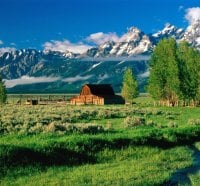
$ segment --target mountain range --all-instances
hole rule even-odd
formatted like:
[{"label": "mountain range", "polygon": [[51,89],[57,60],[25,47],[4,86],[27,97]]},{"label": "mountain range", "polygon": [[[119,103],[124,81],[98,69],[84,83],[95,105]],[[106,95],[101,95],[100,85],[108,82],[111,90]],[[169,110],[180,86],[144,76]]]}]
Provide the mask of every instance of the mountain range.
[{"label": "mountain range", "polygon": [[132,27],[116,41],[109,41],[89,49],[84,53],[80,54],[76,54],[69,51],[62,52],[47,50],[40,51],[33,49],[29,49],[13,50],[5,52],[0,52],[0,73],[5,80],[8,92],[15,93],[40,93],[61,92],[63,93],[78,92],[84,83],[111,83],[117,93],[120,91],[123,73],[127,67],[132,68],[137,77],[140,87],[140,91],[143,91],[149,75],[148,66],[150,55],[156,45],[161,39],[166,38],[173,37],[179,42],[182,40],[186,40],[193,46],[200,50],[200,19],[185,29],[182,29],[170,24],[166,24],[162,30],[152,34],[146,34],[136,27]]}]

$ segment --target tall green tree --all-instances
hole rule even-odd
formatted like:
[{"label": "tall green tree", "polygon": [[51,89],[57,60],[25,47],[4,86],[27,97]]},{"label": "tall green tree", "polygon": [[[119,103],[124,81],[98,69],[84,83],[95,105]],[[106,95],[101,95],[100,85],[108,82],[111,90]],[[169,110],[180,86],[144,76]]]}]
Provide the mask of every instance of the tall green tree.
[{"label": "tall green tree", "polygon": [[124,98],[126,102],[132,103],[133,99],[139,95],[138,86],[138,84],[134,75],[131,69],[129,67],[125,72],[123,78],[122,88],[121,93]]},{"label": "tall green tree", "polygon": [[0,104],[2,104],[6,103],[7,97],[7,95],[6,88],[1,76],[0,77]]},{"label": "tall green tree", "polygon": [[159,42],[154,51],[151,57],[150,62],[150,75],[149,79],[148,90],[151,95],[155,99],[161,100],[170,104],[174,105],[177,100],[178,100],[179,92],[179,86],[180,84],[179,79],[179,75],[178,60],[176,52],[177,46],[175,39],[171,38],[169,39],[164,39]]},{"label": "tall green tree", "polygon": [[179,70],[180,88],[181,96],[184,101],[188,101],[193,100],[193,101],[200,100],[200,52],[195,49],[188,44],[188,43],[184,41],[182,42],[181,42],[178,48],[177,52],[179,60]]}]

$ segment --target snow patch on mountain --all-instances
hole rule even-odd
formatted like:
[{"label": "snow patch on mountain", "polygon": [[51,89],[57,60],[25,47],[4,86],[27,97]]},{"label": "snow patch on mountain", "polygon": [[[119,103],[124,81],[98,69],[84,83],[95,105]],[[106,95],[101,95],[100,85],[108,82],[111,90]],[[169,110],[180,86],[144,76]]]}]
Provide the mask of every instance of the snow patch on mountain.
[{"label": "snow patch on mountain", "polygon": [[103,63],[105,61],[100,61],[99,63],[92,65],[92,67],[87,71],[90,71]]}]

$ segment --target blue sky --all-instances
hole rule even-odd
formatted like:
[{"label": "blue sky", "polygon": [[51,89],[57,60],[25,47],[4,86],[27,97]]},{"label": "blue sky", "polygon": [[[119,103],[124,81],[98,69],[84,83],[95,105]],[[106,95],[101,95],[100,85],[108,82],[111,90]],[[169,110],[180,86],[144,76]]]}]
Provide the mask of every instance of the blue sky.
[{"label": "blue sky", "polygon": [[51,44],[57,45],[62,44],[69,45],[73,47],[78,44],[80,48],[88,45],[88,38],[94,33],[114,34],[119,36],[126,32],[128,27],[135,26],[147,33],[155,32],[163,28],[164,24],[168,22],[177,26],[185,28],[188,24],[187,20],[184,18],[188,8],[196,7],[200,7],[200,0],[119,0],[0,0],[0,47],[3,48],[7,47],[24,48],[30,48],[43,49],[46,45]]}]

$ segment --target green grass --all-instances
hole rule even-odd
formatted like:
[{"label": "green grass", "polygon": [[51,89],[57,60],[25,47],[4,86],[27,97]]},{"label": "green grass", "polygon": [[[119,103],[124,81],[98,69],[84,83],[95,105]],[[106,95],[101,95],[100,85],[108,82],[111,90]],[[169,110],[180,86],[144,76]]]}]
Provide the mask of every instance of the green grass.
[{"label": "green grass", "polygon": [[194,174],[189,176],[190,179],[193,186],[199,186],[200,180],[200,171],[198,171],[198,172]]},{"label": "green grass", "polygon": [[[0,185],[161,185],[169,182],[172,175],[182,168],[190,167],[193,163],[193,152],[189,146],[195,143],[199,148],[200,134],[200,108],[184,107],[152,107],[153,103],[149,97],[140,97],[135,100],[136,104],[132,105],[87,106],[53,105],[42,105],[30,106],[9,104],[0,108]],[[142,124],[126,125],[127,118],[133,118],[130,122],[135,122],[134,118],[140,118],[145,122]],[[199,178],[199,171],[189,175],[191,182],[197,185]],[[99,130],[99,126],[103,126],[104,130]],[[95,128],[91,128],[91,124],[95,124]],[[76,127],[80,127],[78,132]]]},{"label": "green grass", "polygon": [[[21,168],[15,169],[11,176],[10,173],[2,180],[1,184],[4,185],[14,184],[15,185],[48,185],[134,185],[156,185],[166,183],[170,177],[172,173],[178,169],[183,168],[190,166],[192,161],[191,154],[190,150],[185,147],[181,147],[164,150],[156,148],[148,147],[130,147],[125,149],[117,150],[112,150],[106,149],[96,154],[97,162],[96,164],[88,164],[80,166],[75,167],[63,166],[55,166],[48,168],[43,169],[30,167],[24,170]],[[29,171],[25,175],[24,171]]]}]

